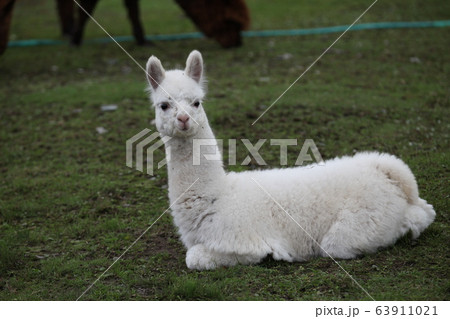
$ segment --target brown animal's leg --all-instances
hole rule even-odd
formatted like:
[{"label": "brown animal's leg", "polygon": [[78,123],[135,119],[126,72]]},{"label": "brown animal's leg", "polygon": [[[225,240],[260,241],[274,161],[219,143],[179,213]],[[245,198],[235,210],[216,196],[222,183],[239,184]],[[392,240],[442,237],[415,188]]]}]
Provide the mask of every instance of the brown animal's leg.
[{"label": "brown animal's leg", "polygon": [[61,29],[62,35],[65,36],[71,36],[73,32],[74,28],[74,4],[73,0],[57,0],[57,8]]},{"label": "brown animal's leg", "polygon": [[0,0],[0,54],[3,54],[6,49],[8,43],[9,35],[9,30],[11,22],[13,7],[14,6],[15,0]]},{"label": "brown animal's leg", "polygon": [[99,0],[81,0],[77,2],[85,9],[83,10],[79,7],[78,13],[79,11],[78,22],[76,25],[74,33],[72,37],[71,43],[74,45],[78,46],[81,44],[84,30],[86,24],[89,18],[89,17],[84,11],[85,10],[91,16],[98,1]]},{"label": "brown animal's leg", "polygon": [[128,16],[131,22],[133,30],[133,34],[138,45],[145,45],[147,42],[145,38],[143,28],[140,19],[140,12],[139,7],[138,0],[124,0],[124,3],[127,8],[128,14]]}]

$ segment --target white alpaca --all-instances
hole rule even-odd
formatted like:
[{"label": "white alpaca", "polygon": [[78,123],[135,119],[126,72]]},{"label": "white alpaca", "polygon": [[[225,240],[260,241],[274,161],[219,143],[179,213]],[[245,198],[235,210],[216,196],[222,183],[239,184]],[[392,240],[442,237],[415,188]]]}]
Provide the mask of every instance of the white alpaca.
[{"label": "white alpaca", "polygon": [[147,69],[152,101],[155,107],[157,128],[161,135],[171,137],[165,144],[168,161],[169,193],[173,217],[187,251],[186,262],[190,269],[211,269],[221,266],[258,263],[269,254],[276,260],[304,261],[314,256],[326,256],[349,259],[390,245],[411,229],[414,239],[434,220],[435,214],[432,206],[418,196],[418,188],[414,176],[406,164],[392,155],[375,153],[363,153],[350,157],[337,158],[313,167],[300,167],[236,173],[224,171],[222,161],[206,160],[204,155],[216,152],[217,146],[201,146],[200,165],[193,165],[193,139],[215,139],[202,106],[204,96],[203,63],[201,54],[194,50],[188,57],[185,70],[165,71],[157,58],[153,56],[148,60]]}]

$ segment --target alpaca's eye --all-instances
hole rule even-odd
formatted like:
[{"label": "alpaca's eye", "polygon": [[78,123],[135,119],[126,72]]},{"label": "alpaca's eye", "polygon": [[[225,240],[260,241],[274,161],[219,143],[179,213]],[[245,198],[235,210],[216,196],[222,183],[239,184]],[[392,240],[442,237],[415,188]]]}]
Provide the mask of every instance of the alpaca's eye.
[{"label": "alpaca's eye", "polygon": [[201,102],[197,101],[193,103],[194,108],[195,107],[199,107],[200,103]]},{"label": "alpaca's eye", "polygon": [[166,110],[169,106],[168,103],[163,103],[161,104],[160,105],[160,106],[162,110]]}]

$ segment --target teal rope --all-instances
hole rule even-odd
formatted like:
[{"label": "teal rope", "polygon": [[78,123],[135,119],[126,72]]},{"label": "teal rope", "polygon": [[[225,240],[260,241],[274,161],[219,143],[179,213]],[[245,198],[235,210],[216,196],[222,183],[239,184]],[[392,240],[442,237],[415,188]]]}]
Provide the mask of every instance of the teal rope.
[{"label": "teal rope", "polygon": [[[246,31],[242,32],[243,37],[267,37],[292,36],[322,34],[326,34],[342,32],[346,30],[349,26],[335,26],[331,27],[304,29],[278,30],[250,31]],[[438,28],[450,26],[450,20],[441,20],[439,21],[428,21],[406,22],[388,22],[372,23],[358,24],[351,27],[349,31],[384,29],[417,28]],[[205,38],[203,34],[199,32],[192,33],[172,34],[147,36],[146,39],[152,41],[168,41]],[[65,44],[66,41],[46,39],[33,39],[29,40],[10,41],[7,47],[24,47],[42,45],[58,45]],[[98,38],[85,41],[87,43],[109,43],[114,41],[109,38]],[[127,42],[135,40],[130,36],[118,36],[113,38],[118,42]]]},{"label": "teal rope", "polygon": [[[388,29],[411,28],[425,28],[450,27],[450,20],[443,20],[441,21],[431,21],[409,22],[388,22],[372,23],[358,24],[351,27],[349,30],[350,31],[381,29]],[[336,33],[345,31],[349,26],[338,26],[318,28],[308,29],[279,30],[257,31],[251,31],[243,32],[243,36],[250,37],[260,37],[283,36],[293,36],[304,35],[323,34]]]}]

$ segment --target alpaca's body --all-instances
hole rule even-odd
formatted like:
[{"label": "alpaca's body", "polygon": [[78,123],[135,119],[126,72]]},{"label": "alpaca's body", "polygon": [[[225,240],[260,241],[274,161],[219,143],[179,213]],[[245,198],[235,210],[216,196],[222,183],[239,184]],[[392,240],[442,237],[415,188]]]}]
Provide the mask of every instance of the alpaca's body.
[{"label": "alpaca's body", "polygon": [[[152,69],[151,58],[148,65],[149,74],[160,84],[152,83],[153,90],[152,97],[157,108],[157,126],[162,135],[169,135],[173,138],[166,143],[166,149],[170,154],[168,163],[169,181],[169,194],[175,224],[188,251],[186,261],[189,268],[209,269],[221,266],[255,263],[270,254],[276,259],[291,261],[303,261],[315,256],[330,256],[340,258],[353,258],[362,253],[371,252],[394,243],[398,238],[411,230],[415,238],[433,221],[435,214],[431,205],[419,198],[415,178],[409,169],[402,161],[391,155],[374,153],[364,153],[311,166],[237,173],[225,173],[221,161],[206,160],[203,155],[214,153],[216,146],[201,147],[200,165],[193,165],[193,138],[215,139],[201,106],[191,110],[187,101],[201,100],[202,96],[195,98],[188,96],[194,92],[188,77],[190,60],[184,75],[180,71],[162,72],[160,79]],[[178,104],[173,104],[175,123],[167,111],[158,110],[158,105],[165,95],[159,88],[159,84],[177,100]],[[179,114],[186,116],[186,112],[199,124],[180,124]],[[182,78],[186,78],[186,91],[179,87]],[[183,130],[176,128],[181,125]]]}]

